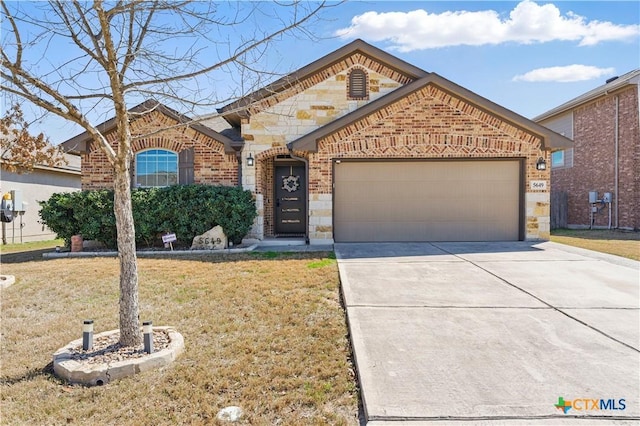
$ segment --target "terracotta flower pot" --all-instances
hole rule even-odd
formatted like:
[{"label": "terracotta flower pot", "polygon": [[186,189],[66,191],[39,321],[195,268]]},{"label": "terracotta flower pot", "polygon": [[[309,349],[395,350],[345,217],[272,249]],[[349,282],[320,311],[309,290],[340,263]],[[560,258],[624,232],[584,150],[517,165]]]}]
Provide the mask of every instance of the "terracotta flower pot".
[{"label": "terracotta flower pot", "polygon": [[83,249],[83,239],[81,235],[73,235],[71,238],[71,252],[81,252]]}]

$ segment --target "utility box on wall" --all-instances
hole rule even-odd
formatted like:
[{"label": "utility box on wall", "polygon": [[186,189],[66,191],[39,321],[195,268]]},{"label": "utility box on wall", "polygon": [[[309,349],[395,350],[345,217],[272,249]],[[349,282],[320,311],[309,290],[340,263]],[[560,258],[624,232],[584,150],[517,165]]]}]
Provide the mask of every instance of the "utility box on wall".
[{"label": "utility box on wall", "polygon": [[23,194],[22,190],[12,190],[10,191],[13,204],[13,211],[17,212],[21,212],[25,210],[24,205],[24,201]]},{"label": "utility box on wall", "polygon": [[592,204],[597,203],[598,201],[598,192],[596,191],[590,191],[589,194],[589,203]]}]

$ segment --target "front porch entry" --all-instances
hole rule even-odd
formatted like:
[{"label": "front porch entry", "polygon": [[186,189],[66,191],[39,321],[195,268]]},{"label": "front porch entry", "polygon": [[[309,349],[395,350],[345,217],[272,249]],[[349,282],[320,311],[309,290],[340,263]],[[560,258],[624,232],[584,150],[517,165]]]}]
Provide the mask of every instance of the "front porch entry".
[{"label": "front porch entry", "polygon": [[274,231],[275,237],[302,237],[306,236],[307,223],[306,222],[307,213],[306,184],[307,186],[305,164],[301,162],[293,160],[284,160],[276,159],[274,163]]}]

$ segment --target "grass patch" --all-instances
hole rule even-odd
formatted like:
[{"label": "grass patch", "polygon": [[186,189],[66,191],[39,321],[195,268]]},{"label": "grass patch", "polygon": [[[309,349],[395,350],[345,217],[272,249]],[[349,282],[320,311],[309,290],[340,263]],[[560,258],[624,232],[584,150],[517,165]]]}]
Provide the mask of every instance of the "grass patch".
[{"label": "grass patch", "polygon": [[48,249],[53,249],[57,246],[64,247],[64,239],[57,239],[55,240],[39,241],[33,242],[10,244],[4,245],[0,245],[0,249],[1,253],[13,253],[30,251]]},{"label": "grass patch", "polygon": [[[185,337],[185,353],[168,368],[144,373],[96,388],[70,386],[51,375],[52,353],[70,341],[81,337],[82,319],[95,319],[95,333],[117,328],[118,308],[118,261],[114,258],[79,258],[16,262],[3,266],[3,273],[16,275],[16,284],[2,291],[2,324],[0,393],[3,424],[215,424],[215,414],[226,406],[239,405],[246,411],[242,424],[262,425],[357,424],[358,398],[344,313],[339,300],[337,266],[327,253],[290,253],[273,257],[248,254],[220,255],[174,259],[139,258],[141,320],[153,320],[154,325],[173,325]],[[310,264],[325,265],[311,268]]]},{"label": "grass patch", "polygon": [[337,265],[337,261],[336,262],[335,258],[327,258],[316,261],[311,262],[307,264],[307,267],[311,269],[322,268],[328,266]]},{"label": "grass patch", "polygon": [[551,241],[610,254],[616,255],[640,261],[640,232],[632,232],[616,230],[580,230],[558,229],[551,232]]}]

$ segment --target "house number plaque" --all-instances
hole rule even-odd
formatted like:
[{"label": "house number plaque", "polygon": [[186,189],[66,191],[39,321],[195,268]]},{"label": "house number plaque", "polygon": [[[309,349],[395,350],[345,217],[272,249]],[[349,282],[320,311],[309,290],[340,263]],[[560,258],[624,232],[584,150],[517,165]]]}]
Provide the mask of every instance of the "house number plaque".
[{"label": "house number plaque", "polygon": [[530,189],[533,190],[547,190],[547,181],[543,180],[533,180],[531,181],[530,182]]}]

